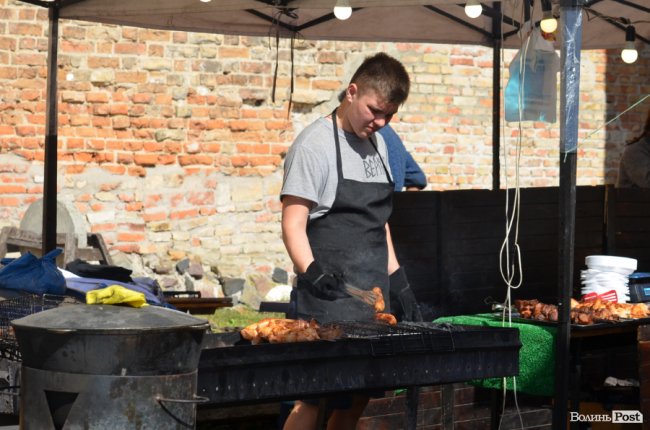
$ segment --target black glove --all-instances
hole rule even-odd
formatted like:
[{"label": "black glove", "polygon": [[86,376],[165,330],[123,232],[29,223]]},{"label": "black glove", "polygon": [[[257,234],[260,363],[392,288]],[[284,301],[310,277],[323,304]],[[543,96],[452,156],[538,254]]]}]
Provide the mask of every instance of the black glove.
[{"label": "black glove", "polygon": [[328,274],[324,273],[320,265],[314,260],[308,267],[306,272],[298,276],[305,281],[311,293],[318,298],[331,301],[343,298],[349,297],[349,294],[346,293],[344,289],[344,284],[341,278],[334,274]]},{"label": "black glove", "polygon": [[398,321],[422,322],[423,320],[417,301],[413,292],[409,285],[405,272],[401,267],[389,276],[389,289],[391,308],[392,313],[394,314]]}]

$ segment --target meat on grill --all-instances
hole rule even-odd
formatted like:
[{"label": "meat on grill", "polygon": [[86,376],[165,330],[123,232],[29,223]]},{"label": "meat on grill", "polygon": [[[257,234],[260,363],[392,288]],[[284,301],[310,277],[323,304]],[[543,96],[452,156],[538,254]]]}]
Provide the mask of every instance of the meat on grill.
[{"label": "meat on grill", "polygon": [[[578,301],[571,298],[571,309],[570,316],[571,322],[575,324],[586,325],[592,324],[600,320],[615,321],[621,318],[644,318],[649,316],[650,312],[645,303],[619,303],[609,302],[598,298],[594,300],[588,300]],[[534,299],[532,300],[517,300],[514,302],[515,308],[520,312],[521,317],[543,321],[557,321],[558,315],[558,310],[556,305],[542,303]]]},{"label": "meat on grill", "polygon": [[334,325],[329,325],[326,327],[322,327],[313,319],[310,321],[289,319],[273,318],[265,318],[255,323],[251,324],[240,330],[241,337],[252,342],[250,344],[258,344],[263,342],[274,343],[285,343],[300,342],[320,340],[335,340],[341,337],[343,333],[341,329]]},{"label": "meat on grill", "polygon": [[[283,343],[300,342],[320,340],[335,340],[343,336],[343,331],[334,324],[329,324],[323,328],[314,320],[309,321],[302,320],[275,318],[266,318],[249,325],[240,330],[240,334],[245,340],[249,340],[253,344],[258,344],[262,342],[275,343]],[[381,312],[385,309],[385,304],[382,293],[380,288],[375,287],[371,290],[374,294],[374,302],[373,306],[375,311],[374,319],[390,325],[396,325],[397,321],[394,315]]]},{"label": "meat on grill", "polygon": [[385,308],[385,304],[382,292],[380,288],[378,287],[373,287],[372,290],[375,296],[374,308],[375,312],[379,313],[383,312]]},{"label": "meat on grill", "polygon": [[390,325],[397,325],[397,321],[395,316],[391,314],[387,313],[376,312],[374,316],[374,320],[386,323]]},{"label": "meat on grill", "polygon": [[246,340],[250,340],[252,344],[257,344],[263,341],[271,343],[284,343],[308,341],[319,340],[318,329],[319,327],[315,320],[309,322],[302,320],[271,318],[265,318],[256,323],[251,324],[240,331],[241,336]]}]

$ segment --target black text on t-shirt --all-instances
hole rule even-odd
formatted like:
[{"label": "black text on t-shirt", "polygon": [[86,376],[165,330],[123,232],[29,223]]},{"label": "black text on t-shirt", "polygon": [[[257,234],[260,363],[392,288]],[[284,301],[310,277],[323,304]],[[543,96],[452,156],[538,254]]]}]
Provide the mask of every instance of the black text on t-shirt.
[{"label": "black text on t-shirt", "polygon": [[366,178],[374,178],[382,174],[384,169],[381,159],[377,154],[373,156],[369,157],[363,161]]}]

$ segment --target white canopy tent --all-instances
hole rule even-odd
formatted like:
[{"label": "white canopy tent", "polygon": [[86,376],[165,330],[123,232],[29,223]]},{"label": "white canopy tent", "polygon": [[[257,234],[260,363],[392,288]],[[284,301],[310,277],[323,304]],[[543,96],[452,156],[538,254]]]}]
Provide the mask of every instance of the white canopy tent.
[{"label": "white canopy tent", "polygon": [[[518,0],[482,3],[483,13],[477,20],[465,16],[464,5],[452,0],[348,0],[354,10],[351,17],[344,21],[336,19],[331,11],[337,0],[213,0],[206,2],[194,0],[20,0],[26,3],[48,8],[50,13],[50,41],[49,45],[43,217],[43,253],[55,248],[56,228],[56,163],[57,133],[56,80],[58,24],[60,18],[169,30],[259,36],[297,37],[316,40],[350,40],[474,44],[494,47],[494,123],[498,124],[500,112],[500,48],[520,48],[519,31],[526,21],[538,22],[542,15],[542,6],[532,0]],[[553,428],[566,428],[568,407],[569,355],[570,332],[569,305],[572,292],[575,219],[575,207],[580,67],[580,49],[623,48],[627,27],[631,23],[636,29],[636,40],[650,45],[650,0],[553,0],[553,12],[560,20],[559,36],[561,55],[560,162],[560,234],[558,294],[559,310],[556,363],[556,394],[553,418]],[[499,127],[493,127],[494,188],[499,188]]]}]

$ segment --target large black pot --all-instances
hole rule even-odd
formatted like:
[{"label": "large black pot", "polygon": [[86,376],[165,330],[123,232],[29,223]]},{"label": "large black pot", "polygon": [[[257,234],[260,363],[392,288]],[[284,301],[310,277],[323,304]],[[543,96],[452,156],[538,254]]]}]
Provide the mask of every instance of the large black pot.
[{"label": "large black pot", "polygon": [[12,321],[22,357],[21,377],[20,424],[23,430],[84,429],[93,430],[116,429],[135,429],[181,430],[195,427],[196,403],[202,400],[196,397],[197,369],[204,335],[209,326],[208,322],[177,311],[151,306],[137,309],[119,306],[101,305],[68,305],[34,314]]},{"label": "large black pot", "polygon": [[160,307],[150,306],[139,308],[105,305],[68,305],[34,314],[12,321],[22,358],[22,365],[36,369],[80,374],[134,376],[178,374],[195,371],[198,366],[203,337],[209,327],[209,322],[180,312]]}]

